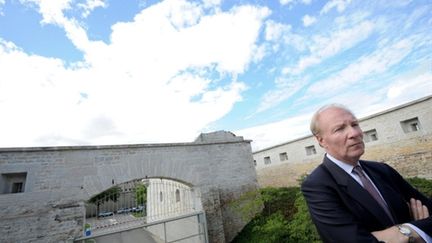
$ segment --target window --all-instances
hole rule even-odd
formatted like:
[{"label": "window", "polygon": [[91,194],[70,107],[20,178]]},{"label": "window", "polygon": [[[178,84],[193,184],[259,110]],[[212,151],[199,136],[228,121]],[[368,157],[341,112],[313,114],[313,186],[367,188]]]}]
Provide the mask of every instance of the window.
[{"label": "window", "polygon": [[309,146],[305,147],[306,151],[307,156],[308,155],[311,155],[316,154],[316,150],[314,145]]},{"label": "window", "polygon": [[175,194],[176,202],[180,202],[180,193],[179,189],[176,189]]},{"label": "window", "polygon": [[19,193],[23,192],[23,182],[16,182],[18,183],[13,183],[12,185],[12,189],[11,193]]},{"label": "window", "polygon": [[255,167],[256,165],[257,167],[257,163],[255,159],[253,162]]},{"label": "window", "polygon": [[372,129],[372,130],[365,131],[364,134],[364,138],[365,142],[369,142],[378,140],[378,137],[376,129]]},{"label": "window", "polygon": [[288,160],[288,156],[286,152],[281,153],[279,154],[280,160],[280,161],[284,161]]},{"label": "window", "polygon": [[20,193],[25,192],[25,185],[27,173],[26,172],[23,172],[19,173],[7,173],[1,174],[0,181],[0,193],[2,194],[15,193]]},{"label": "window", "polygon": [[264,164],[271,164],[271,160],[269,156],[265,157],[264,158]]},{"label": "window", "polygon": [[421,125],[417,117],[414,118],[406,120],[400,122],[401,124],[401,126],[404,132],[407,133],[413,132],[421,130]]},{"label": "window", "polygon": [[164,193],[160,192],[160,202],[163,202],[163,194]]}]

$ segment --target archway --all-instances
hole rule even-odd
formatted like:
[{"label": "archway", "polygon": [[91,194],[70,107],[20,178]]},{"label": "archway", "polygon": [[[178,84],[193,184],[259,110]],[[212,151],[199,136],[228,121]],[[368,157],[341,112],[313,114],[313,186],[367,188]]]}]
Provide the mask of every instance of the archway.
[{"label": "archway", "polygon": [[204,212],[202,210],[201,200],[198,196],[197,190],[191,185],[174,179],[160,178],[150,178],[138,179],[115,185],[108,189],[91,197],[86,203],[86,215],[84,229],[86,236],[96,239],[105,240],[111,235],[118,234],[125,234],[129,231],[133,234],[137,234],[136,229],[141,228],[146,231],[141,233],[147,234],[156,241],[161,241],[169,242],[187,238],[189,242],[207,242],[206,225]]}]

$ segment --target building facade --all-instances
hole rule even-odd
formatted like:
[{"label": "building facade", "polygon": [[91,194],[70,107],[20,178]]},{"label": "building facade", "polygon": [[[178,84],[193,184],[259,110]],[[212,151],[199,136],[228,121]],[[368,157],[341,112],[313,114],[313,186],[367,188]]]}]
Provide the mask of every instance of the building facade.
[{"label": "building facade", "polygon": [[[390,164],[400,171],[403,175],[409,177],[416,176],[432,179],[432,95],[417,100],[365,117],[359,119],[360,125],[364,133],[364,139],[366,147],[366,152],[362,158],[372,160],[385,162]],[[297,180],[309,172],[321,162],[325,152],[319,145],[315,138],[310,135],[258,151],[253,152],[254,161],[260,186],[289,186],[298,184]]]},{"label": "building facade", "polygon": [[201,202],[197,199],[199,199],[192,187],[176,181],[159,178],[157,179],[148,179],[147,194],[147,222],[151,222],[179,216],[192,212],[202,210]]}]

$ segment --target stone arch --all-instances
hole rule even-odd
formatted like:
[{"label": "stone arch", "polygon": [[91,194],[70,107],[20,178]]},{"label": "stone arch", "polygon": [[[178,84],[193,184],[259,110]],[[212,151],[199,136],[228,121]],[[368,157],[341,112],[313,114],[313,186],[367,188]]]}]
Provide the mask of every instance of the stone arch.
[{"label": "stone arch", "polygon": [[[121,187],[123,191],[125,184],[130,184],[138,181],[145,180],[161,180],[170,181],[173,183],[177,183],[183,185],[191,190],[192,195],[191,196],[193,201],[194,209],[198,211],[202,209],[202,204],[200,196],[201,195],[199,187],[195,186],[191,183],[183,180],[174,178],[158,176],[146,176],[142,178],[135,178],[126,182],[116,183],[107,188],[103,187],[102,191],[95,192],[91,195],[86,197],[85,202],[87,203],[93,198],[116,187]],[[166,196],[164,191],[160,191],[159,195],[152,195],[155,199],[157,198],[161,203],[163,200]],[[169,198],[176,198],[176,194],[172,194],[175,196]],[[86,215],[88,214],[86,208]],[[127,187],[131,187],[130,185]],[[114,181],[114,179],[111,180]],[[166,188],[161,188],[164,189]]]},{"label": "stone arch", "polygon": [[[17,202],[7,211],[1,211],[5,216],[11,219],[5,228],[21,223],[26,224],[43,219],[50,231],[49,235],[37,228],[31,228],[26,236],[19,234],[14,235],[0,229],[0,240],[17,241],[26,241],[42,235],[41,241],[50,242],[64,241],[71,237],[75,238],[82,235],[84,204],[93,196],[117,184],[141,178],[168,178],[188,183],[198,192],[206,215],[210,242],[230,242],[252,216],[245,218],[234,208],[230,206],[234,201],[243,200],[242,194],[256,190],[258,186],[254,167],[250,142],[229,132],[220,131],[199,135],[194,142],[185,143],[118,145],[61,147],[27,148],[14,148],[0,149],[0,172],[5,173],[27,173],[25,191],[19,195],[3,195],[0,206],[10,205],[6,202],[12,201]],[[20,213],[27,209],[36,214],[23,217]],[[1,235],[7,235],[8,239],[2,238]]]},{"label": "stone arch", "polygon": [[[104,232],[117,229],[122,225],[132,225],[136,226],[149,224],[196,213],[202,213],[202,208],[201,199],[197,197],[196,189],[189,183],[184,183],[178,180],[166,178],[155,177],[147,178],[137,179],[114,185],[106,190],[89,198],[85,204],[85,232],[89,227],[92,235],[99,235]],[[197,223],[187,221],[189,228],[198,228]],[[163,234],[157,230],[149,228],[154,230],[153,234],[163,238]],[[187,226],[180,224],[176,226],[179,229]],[[180,201],[180,193],[183,200]]]}]

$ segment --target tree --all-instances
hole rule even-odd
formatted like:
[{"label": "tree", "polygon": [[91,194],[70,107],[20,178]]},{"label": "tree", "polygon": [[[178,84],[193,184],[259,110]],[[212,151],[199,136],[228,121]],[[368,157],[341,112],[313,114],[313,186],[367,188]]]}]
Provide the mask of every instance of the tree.
[{"label": "tree", "polygon": [[147,188],[146,186],[142,184],[138,184],[135,188],[136,198],[137,205],[144,205],[146,203],[147,195]]}]

